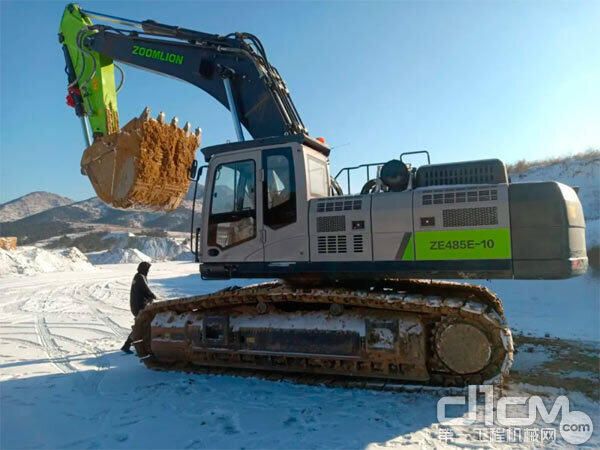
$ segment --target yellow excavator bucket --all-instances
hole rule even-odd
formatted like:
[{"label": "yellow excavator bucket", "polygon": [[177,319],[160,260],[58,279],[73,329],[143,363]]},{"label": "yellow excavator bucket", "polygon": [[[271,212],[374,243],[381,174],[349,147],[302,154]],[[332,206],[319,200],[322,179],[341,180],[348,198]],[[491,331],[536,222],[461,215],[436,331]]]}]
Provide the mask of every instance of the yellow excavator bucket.
[{"label": "yellow excavator bucket", "polygon": [[88,176],[99,198],[111,206],[118,208],[160,212],[170,212],[177,208],[187,193],[190,184],[189,171],[200,143],[200,129],[196,129],[195,133],[191,133],[189,123],[182,129],[178,128],[176,118],[169,124],[165,123],[164,113],[160,113],[157,119],[149,118],[150,112],[147,107],[140,117],[132,119],[118,132],[95,138],[93,144],[85,150],[81,162],[82,173]]}]

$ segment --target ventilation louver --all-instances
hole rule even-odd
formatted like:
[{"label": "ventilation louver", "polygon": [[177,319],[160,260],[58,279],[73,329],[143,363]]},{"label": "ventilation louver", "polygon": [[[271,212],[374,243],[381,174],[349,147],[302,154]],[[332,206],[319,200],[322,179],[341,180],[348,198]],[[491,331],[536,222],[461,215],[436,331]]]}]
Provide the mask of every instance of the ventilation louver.
[{"label": "ventilation louver", "polygon": [[478,184],[496,184],[507,183],[508,179],[505,165],[499,160],[495,159],[485,160],[422,166],[417,170],[415,187],[421,187],[443,185]]},{"label": "ventilation louver", "polygon": [[318,253],[323,254],[347,253],[347,240],[345,235],[329,235],[327,236],[319,236],[317,239],[317,249]]},{"label": "ventilation louver", "polygon": [[443,227],[449,227],[482,226],[498,224],[498,218],[497,207],[480,207],[476,208],[449,209],[443,210]]},{"label": "ventilation louver", "polygon": [[338,211],[361,210],[362,208],[362,201],[358,197],[353,199],[340,200],[330,201],[319,201],[317,204],[317,212],[334,212]]},{"label": "ventilation louver", "polygon": [[363,252],[363,236],[361,235],[354,235],[353,238],[353,252],[355,253],[359,253]]},{"label": "ventilation louver", "polygon": [[321,216],[317,218],[317,232],[340,232],[346,230],[346,225],[345,216]]},{"label": "ventilation louver", "polygon": [[422,205],[441,204],[449,204],[470,202],[497,201],[497,189],[483,189],[480,190],[445,191],[422,195]]}]

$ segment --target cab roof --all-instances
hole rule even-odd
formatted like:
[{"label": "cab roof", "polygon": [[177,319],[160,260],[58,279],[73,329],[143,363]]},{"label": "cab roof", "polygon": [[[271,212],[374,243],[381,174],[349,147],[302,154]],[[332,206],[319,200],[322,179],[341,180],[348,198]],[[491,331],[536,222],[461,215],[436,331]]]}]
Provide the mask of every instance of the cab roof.
[{"label": "cab roof", "polygon": [[207,163],[213,156],[240,150],[281,144],[294,143],[300,143],[318,151],[327,157],[330,153],[330,147],[310,137],[303,134],[294,134],[294,135],[270,137],[253,140],[229,143],[206,147],[201,150]]}]

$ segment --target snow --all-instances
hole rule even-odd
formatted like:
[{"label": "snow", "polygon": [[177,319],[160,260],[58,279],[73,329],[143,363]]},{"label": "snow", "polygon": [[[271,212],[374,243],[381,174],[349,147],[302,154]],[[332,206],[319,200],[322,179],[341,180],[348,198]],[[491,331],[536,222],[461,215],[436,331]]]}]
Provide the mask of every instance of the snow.
[{"label": "snow", "polygon": [[114,248],[112,249],[100,252],[88,253],[89,260],[94,264],[108,264],[131,263],[138,263],[144,261],[152,262],[152,258],[137,249],[125,248]]},{"label": "snow", "polygon": [[[93,272],[41,273],[32,276],[12,275],[0,277],[0,352],[1,448],[182,448],[375,448],[406,446],[433,446],[480,447],[492,444],[478,439],[476,427],[441,426],[436,419],[437,402],[442,395],[457,395],[445,390],[410,388],[400,393],[300,385],[250,378],[151,371],[143,366],[135,356],[123,355],[118,349],[127,336],[133,321],[128,304],[129,286],[138,264],[99,265]],[[248,284],[237,280],[226,282],[201,280],[196,263],[159,262],[152,265],[149,276],[151,288],[163,299],[213,292],[233,284]],[[593,418],[597,430],[600,410],[594,402],[581,394],[550,387],[511,383],[507,392],[519,396],[543,393],[550,399],[566,393],[571,401],[571,409],[584,411]],[[518,351],[514,367],[535,367],[544,362],[544,350],[534,347],[533,352]],[[526,323],[519,315],[531,310],[537,301],[526,298],[507,302],[507,315]],[[548,302],[546,314],[559,316],[564,313],[565,302]],[[600,325],[597,317],[585,333],[592,334]],[[584,324],[564,334],[570,337],[577,336]],[[600,446],[600,439],[596,432],[588,445]],[[552,447],[559,448],[565,444],[560,438]],[[533,303],[520,309],[513,309],[520,304]],[[586,377],[598,375],[585,372]],[[455,435],[447,440],[449,431]]]},{"label": "snow", "polygon": [[499,296],[503,303],[508,323],[512,330],[543,337],[547,334],[551,336],[567,339],[572,338],[596,342],[600,341],[600,280],[589,270],[584,276],[563,280],[467,280],[471,282],[484,285]]},{"label": "snow", "polygon": [[25,246],[9,251],[0,249],[0,275],[17,274],[31,275],[37,273],[73,271],[90,271],[95,269],[87,257],[76,248],[72,247],[67,249],[55,250],[48,250],[31,246]]},{"label": "snow", "polygon": [[166,237],[137,236],[132,233],[124,232],[112,232],[105,235],[101,240],[106,240],[110,239],[114,242],[109,250],[102,252],[92,252],[87,255],[94,264],[102,264],[129,263],[144,260],[192,260],[194,256],[190,253],[189,244],[189,240],[180,238]]},{"label": "snow", "polygon": [[183,242],[183,240],[176,240],[172,238],[144,237],[142,238],[136,238],[136,248],[149,256],[154,260],[169,260],[178,258],[182,253],[189,253],[189,244],[187,247]]}]

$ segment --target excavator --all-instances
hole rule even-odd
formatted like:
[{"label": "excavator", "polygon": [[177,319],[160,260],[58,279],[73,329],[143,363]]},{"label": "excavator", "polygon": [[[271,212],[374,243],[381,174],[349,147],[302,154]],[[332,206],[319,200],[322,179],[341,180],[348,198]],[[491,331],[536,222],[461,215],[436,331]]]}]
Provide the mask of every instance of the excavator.
[{"label": "excavator", "polygon": [[[136,318],[132,334],[137,354],[149,368],[193,371],[218,371],[348,386],[383,388],[413,384],[424,386],[459,386],[502,382],[513,361],[513,342],[500,299],[483,286],[450,281],[454,279],[561,279],[582,275],[587,269],[584,215],[575,189],[556,182],[511,183],[504,163],[497,159],[438,164],[429,163],[415,167],[404,160],[412,151],[390,161],[345,168],[333,178],[330,173],[330,148],[322,138],[311,138],[278,71],[272,66],[259,39],[250,33],[210,34],[148,20],[142,22],[90,11],[70,3],[63,12],[59,35],[65,57],[68,82],[68,101],[81,121],[87,145],[80,164],[100,198],[113,207],[170,212],[175,209],[203,172],[206,177],[200,225],[194,229],[192,213],[191,237],[203,280],[255,279],[277,280],[241,287],[230,287],[210,294],[157,302],[146,307]],[[202,148],[203,166],[194,159],[202,134],[188,123],[180,129],[176,118],[167,123],[164,112],[152,119],[148,108],[120,129],[116,95],[125,76],[118,62],[189,82],[208,93],[230,111],[238,141]],[[359,193],[351,194],[350,180],[365,169],[368,179]],[[118,87],[115,81],[115,68],[122,75]],[[347,193],[340,185],[346,175]],[[92,24],[92,18],[107,24]],[[243,127],[252,139],[246,141]]]}]

